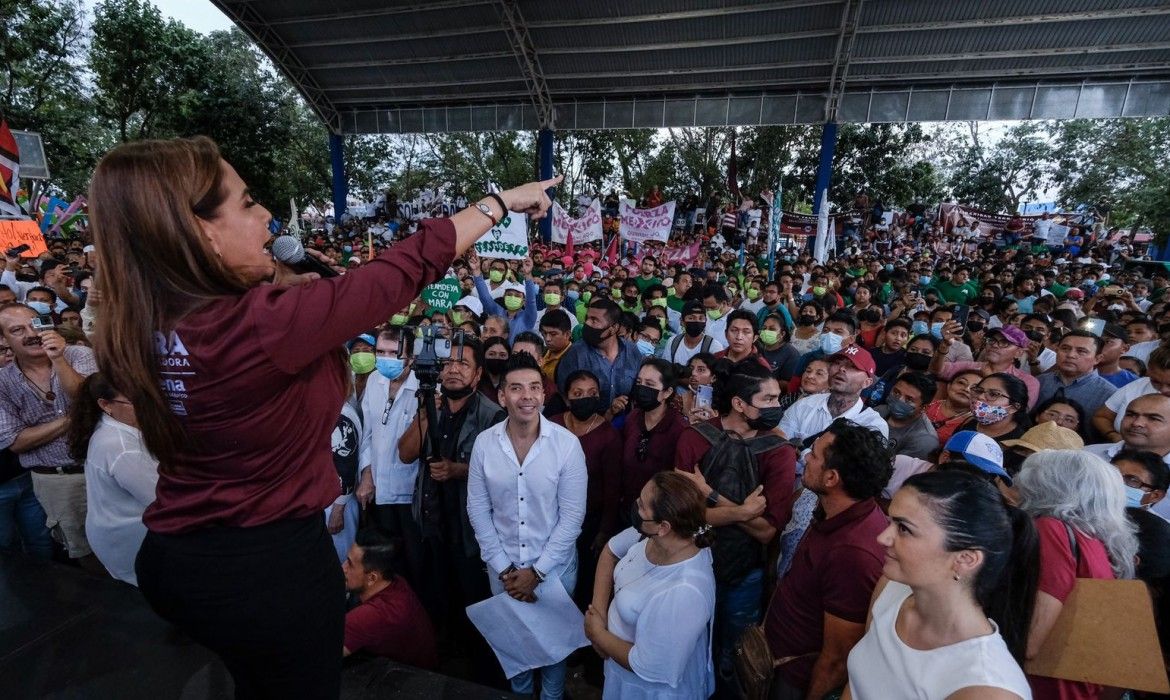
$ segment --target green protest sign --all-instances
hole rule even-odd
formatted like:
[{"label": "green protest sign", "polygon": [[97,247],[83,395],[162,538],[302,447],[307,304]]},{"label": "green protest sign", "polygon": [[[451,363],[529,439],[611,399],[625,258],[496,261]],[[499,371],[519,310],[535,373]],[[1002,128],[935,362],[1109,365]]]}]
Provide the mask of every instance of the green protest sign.
[{"label": "green protest sign", "polygon": [[445,312],[451,309],[462,296],[462,289],[458,280],[454,277],[448,277],[424,288],[422,292],[422,299],[428,304],[430,308]]}]

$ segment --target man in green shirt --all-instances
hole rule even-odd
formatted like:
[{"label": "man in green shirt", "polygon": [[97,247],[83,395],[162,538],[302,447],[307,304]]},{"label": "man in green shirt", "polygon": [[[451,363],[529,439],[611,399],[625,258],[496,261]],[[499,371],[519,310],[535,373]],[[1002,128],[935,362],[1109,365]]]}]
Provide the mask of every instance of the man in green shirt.
[{"label": "man in green shirt", "polygon": [[971,300],[977,297],[979,292],[978,285],[969,279],[969,271],[963,267],[955,271],[950,279],[941,279],[941,275],[932,280],[931,287],[937,290],[941,298],[950,303],[969,304]]},{"label": "man in green shirt", "polygon": [[639,293],[644,292],[646,288],[656,284],[661,284],[661,280],[656,274],[656,264],[653,258],[646,256],[641,263],[641,274],[633,280],[638,286]]},{"label": "man in green shirt", "polygon": [[684,298],[687,293],[693,284],[693,276],[690,272],[684,271],[679,274],[673,281],[673,286],[669,288],[673,293],[668,293],[668,307],[676,312],[681,313],[685,302]]}]

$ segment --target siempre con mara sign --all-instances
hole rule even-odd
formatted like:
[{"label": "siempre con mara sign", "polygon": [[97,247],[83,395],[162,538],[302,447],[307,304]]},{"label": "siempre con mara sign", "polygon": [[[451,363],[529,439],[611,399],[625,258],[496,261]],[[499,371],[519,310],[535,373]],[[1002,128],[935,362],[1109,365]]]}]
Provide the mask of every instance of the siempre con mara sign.
[{"label": "siempre con mara sign", "polygon": [[640,243],[646,241],[655,241],[665,243],[669,238],[673,222],[676,203],[672,201],[651,209],[637,209],[625,202],[621,202],[620,209],[621,222],[620,227],[620,235],[624,240]]}]

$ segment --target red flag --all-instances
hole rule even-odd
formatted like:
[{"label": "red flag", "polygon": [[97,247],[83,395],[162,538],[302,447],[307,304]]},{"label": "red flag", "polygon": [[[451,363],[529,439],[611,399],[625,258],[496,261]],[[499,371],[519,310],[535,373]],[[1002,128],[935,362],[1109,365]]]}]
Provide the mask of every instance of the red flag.
[{"label": "red flag", "polygon": [[19,149],[6,121],[0,116],[0,214],[7,214],[19,217],[22,213],[16,202],[16,194],[19,184]]},{"label": "red flag", "polygon": [[618,244],[620,236],[615,234],[612,238],[606,253],[607,262],[609,266],[617,265],[618,259]]},{"label": "red flag", "polygon": [[565,255],[572,257],[574,253],[574,243],[573,236],[571,228],[566,232],[566,238]]},{"label": "red flag", "polygon": [[737,198],[741,197],[738,181],[738,176],[736,159],[736,133],[734,127],[731,133],[731,146],[727,174],[727,182],[730,193]]}]

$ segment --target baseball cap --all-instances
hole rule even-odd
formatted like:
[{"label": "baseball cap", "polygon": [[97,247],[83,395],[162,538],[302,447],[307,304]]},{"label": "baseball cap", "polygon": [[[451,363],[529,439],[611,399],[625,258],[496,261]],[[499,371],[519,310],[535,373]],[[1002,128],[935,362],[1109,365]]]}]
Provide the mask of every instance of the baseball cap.
[{"label": "baseball cap", "polygon": [[482,316],[483,312],[483,307],[482,303],[477,297],[468,295],[458,300],[452,307],[464,307],[466,308],[477,316]]},{"label": "baseball cap", "polygon": [[1115,338],[1120,340],[1126,344],[1130,344],[1130,338],[1128,332],[1125,327],[1119,324],[1112,323],[1108,323],[1104,326],[1103,337],[1110,338]]},{"label": "baseball cap", "polygon": [[977,432],[968,430],[956,432],[946,443],[944,450],[956,455],[960,455],[969,463],[993,475],[1000,477],[1008,486],[1012,484],[1012,478],[1003,467],[1003,455],[1002,450],[998,443],[990,437]]},{"label": "baseball cap", "polygon": [[871,376],[875,374],[876,370],[876,365],[870,353],[863,348],[857,345],[851,345],[840,350],[829,358],[831,363],[840,359],[846,359],[858,369],[864,371]]},{"label": "baseball cap", "polygon": [[1084,298],[1084,291],[1078,288],[1071,288],[1065,291],[1064,297],[1067,299],[1080,300]]},{"label": "baseball cap", "polygon": [[987,332],[989,337],[995,334],[1001,335],[1012,344],[1021,348],[1027,348],[1029,344],[1029,340],[1024,332],[1016,326],[1009,325],[991,329]]},{"label": "baseball cap", "polygon": [[1019,446],[1037,452],[1053,449],[1070,450],[1079,450],[1084,448],[1084,442],[1080,435],[1072,430],[1061,426],[1052,421],[1047,421],[1031,428],[1017,439],[1003,441],[1003,446],[1008,447]]},{"label": "baseball cap", "polygon": [[374,335],[369,333],[365,333],[360,335],[346,343],[347,350],[352,351],[352,348],[355,343],[360,341],[366,343],[371,346],[376,346],[376,339]]}]

